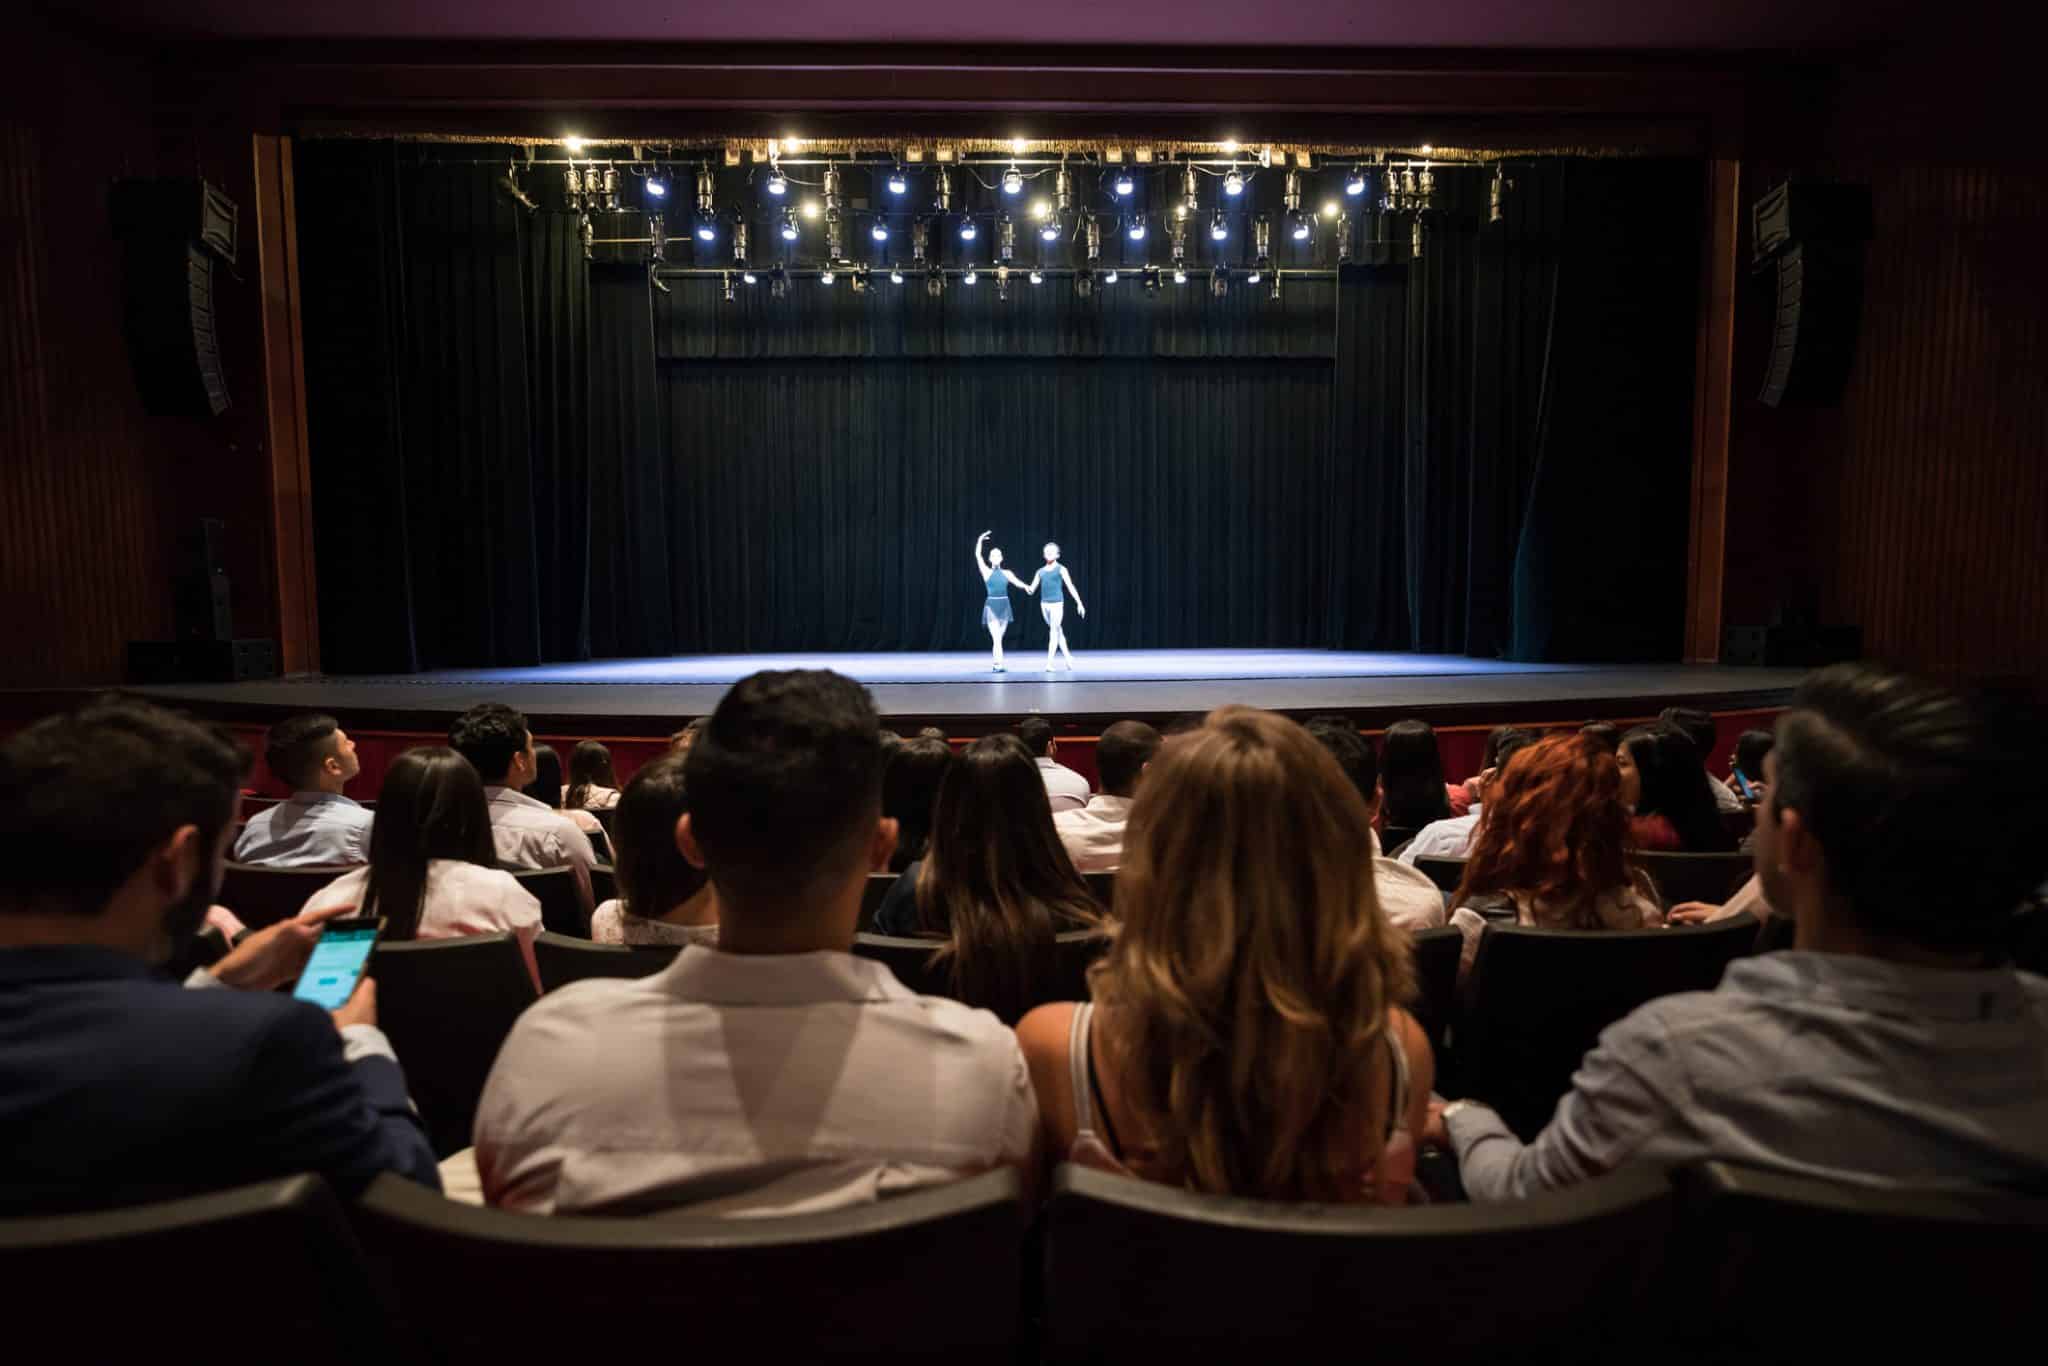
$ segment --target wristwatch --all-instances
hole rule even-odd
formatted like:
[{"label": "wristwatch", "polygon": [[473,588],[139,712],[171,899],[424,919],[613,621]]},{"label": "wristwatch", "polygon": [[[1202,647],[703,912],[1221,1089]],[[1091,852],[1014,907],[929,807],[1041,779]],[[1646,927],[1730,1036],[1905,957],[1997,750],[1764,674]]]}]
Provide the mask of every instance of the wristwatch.
[{"label": "wristwatch", "polygon": [[1474,1103],[1468,1099],[1458,1099],[1447,1103],[1440,1112],[1440,1118],[1447,1126],[1453,1116]]}]

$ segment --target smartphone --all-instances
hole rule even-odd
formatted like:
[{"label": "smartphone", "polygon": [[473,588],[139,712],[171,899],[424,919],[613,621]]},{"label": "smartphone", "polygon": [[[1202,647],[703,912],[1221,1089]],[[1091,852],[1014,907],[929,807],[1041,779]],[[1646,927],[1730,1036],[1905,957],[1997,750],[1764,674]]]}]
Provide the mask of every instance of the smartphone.
[{"label": "smartphone", "polygon": [[335,1010],[344,1005],[352,994],[366,967],[384,926],[382,918],[335,919],[327,922],[294,989],[294,997],[313,1002],[328,1010]]},{"label": "smartphone", "polygon": [[1736,790],[1745,801],[1755,804],[1756,796],[1754,787],[1739,768],[1732,768],[1731,774]]}]

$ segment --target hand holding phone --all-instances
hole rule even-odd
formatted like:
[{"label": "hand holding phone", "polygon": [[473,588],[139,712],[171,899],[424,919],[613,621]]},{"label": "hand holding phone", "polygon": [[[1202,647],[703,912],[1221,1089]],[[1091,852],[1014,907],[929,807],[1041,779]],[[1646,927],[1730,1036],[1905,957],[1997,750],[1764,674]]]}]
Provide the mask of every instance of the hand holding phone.
[{"label": "hand holding phone", "polygon": [[338,1010],[348,1003],[367,965],[384,925],[381,917],[329,920],[312,951],[293,993],[296,998],[311,1001],[330,1011]]},{"label": "hand holding phone", "polygon": [[1731,770],[1731,776],[1735,789],[1744,801],[1754,805],[1757,800],[1757,793],[1755,788],[1738,767]]}]

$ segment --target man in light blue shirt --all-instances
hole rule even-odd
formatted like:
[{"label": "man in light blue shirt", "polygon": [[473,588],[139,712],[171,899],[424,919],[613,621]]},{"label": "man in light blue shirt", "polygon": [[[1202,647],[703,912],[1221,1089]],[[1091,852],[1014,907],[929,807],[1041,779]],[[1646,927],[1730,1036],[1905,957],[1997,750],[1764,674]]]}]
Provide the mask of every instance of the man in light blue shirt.
[{"label": "man in light blue shirt", "polygon": [[1433,1105],[1424,1140],[1455,1148],[1467,1191],[1475,1201],[1497,1201],[1570,1185],[1635,1159],[1668,1164],[1715,1158],[1855,1184],[1927,1188],[2048,1186],[2048,981],[2010,967],[1998,949],[2018,907],[2048,872],[2048,722],[2038,708],[1997,698],[1967,698],[1871,666],[1840,665],[1810,676],[1779,723],[1755,835],[1755,866],[1770,904],[1797,925],[1793,950],[1736,962],[1715,991],[1656,999],[1603,1033],[1545,1130],[1526,1147],[1482,1104]]},{"label": "man in light blue shirt", "polygon": [[272,727],[266,738],[266,762],[272,774],[295,788],[292,798],[251,817],[231,853],[237,862],[279,867],[367,864],[373,813],[343,794],[343,787],[361,771],[355,744],[329,715],[309,714],[290,718]]}]

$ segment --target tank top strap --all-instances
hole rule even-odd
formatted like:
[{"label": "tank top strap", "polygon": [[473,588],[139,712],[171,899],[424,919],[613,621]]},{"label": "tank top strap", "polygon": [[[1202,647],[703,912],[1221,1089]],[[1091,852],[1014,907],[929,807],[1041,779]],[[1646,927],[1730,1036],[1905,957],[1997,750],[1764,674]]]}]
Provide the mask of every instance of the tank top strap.
[{"label": "tank top strap", "polygon": [[1387,1127],[1389,1139],[1407,1130],[1412,1080],[1407,1056],[1396,1031],[1390,1028],[1383,1034],[1390,1052],[1390,1092],[1391,1110]]},{"label": "tank top strap", "polygon": [[1093,1002],[1085,1002],[1076,1005],[1071,1017],[1069,1044],[1069,1065],[1076,1129],[1076,1142],[1084,1135],[1095,1139],[1092,1097],[1089,1082],[1089,1043]]}]

